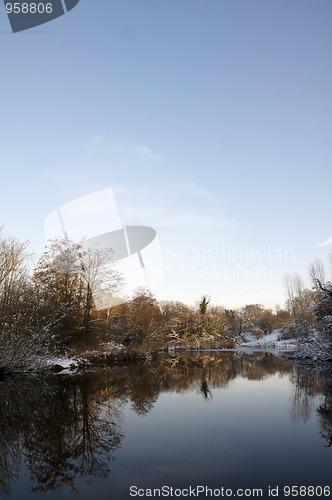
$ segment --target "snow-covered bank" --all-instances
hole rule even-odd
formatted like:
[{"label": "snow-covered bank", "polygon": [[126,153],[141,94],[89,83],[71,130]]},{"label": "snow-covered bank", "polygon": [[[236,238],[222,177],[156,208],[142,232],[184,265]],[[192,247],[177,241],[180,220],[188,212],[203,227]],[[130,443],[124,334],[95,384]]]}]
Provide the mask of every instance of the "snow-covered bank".
[{"label": "snow-covered bank", "polygon": [[298,345],[298,339],[292,338],[287,340],[282,338],[281,330],[276,330],[271,333],[258,338],[252,332],[245,333],[242,337],[243,342],[239,345],[248,348],[270,349],[280,351],[289,350],[293,350],[297,349]]},{"label": "snow-covered bank", "polygon": [[47,371],[55,374],[68,375],[73,375],[88,369],[93,369],[93,367],[109,360],[109,358],[115,359],[125,351],[123,344],[118,344],[111,342],[101,344],[99,350],[87,351],[78,355],[73,351],[70,353],[59,355],[54,354],[54,355],[49,354],[46,356],[36,356],[27,363],[21,365],[10,371],[10,373],[35,372]]},{"label": "snow-covered bank", "polygon": [[119,344],[112,342],[108,342],[100,345],[99,350],[89,350],[84,352],[79,355],[48,356],[46,359],[41,357],[35,360],[29,367],[29,371],[49,371],[56,374],[63,375],[73,375],[87,371],[93,370],[97,367],[102,366],[112,366],[112,365],[135,361],[145,361],[152,359],[148,349],[140,347],[135,348],[126,348],[123,344]]},{"label": "snow-covered bank", "polygon": [[152,359],[155,354],[166,352],[171,353],[185,351],[240,351],[244,352],[265,351],[302,366],[308,372],[319,371],[325,378],[332,379],[332,344],[330,336],[313,331],[306,335],[300,330],[290,325],[269,334],[256,336],[253,332],[244,333],[239,340],[231,339],[221,342],[201,342],[177,344],[160,344],[153,346],[145,345],[129,347],[113,342],[104,343],[100,345],[98,350],[87,351],[79,354],[72,352],[62,356],[57,355],[44,357],[35,357],[28,365],[15,369],[15,371],[36,372],[44,371],[62,375],[73,375],[87,371],[93,370],[97,367],[106,366],[121,365],[132,362],[147,362]]},{"label": "snow-covered bank", "polygon": [[79,357],[51,357],[46,360],[39,365],[39,369],[49,369],[55,373],[67,374],[71,374],[76,371],[81,367],[83,363],[83,359]]},{"label": "snow-covered bank", "polygon": [[274,353],[285,360],[289,360],[303,367],[309,372],[318,371],[323,374],[325,378],[332,378],[332,343],[331,338],[314,330],[307,335],[296,335],[290,338],[285,333],[284,329],[274,331],[270,334],[258,338],[252,333],[247,333],[242,336],[242,341],[239,347],[254,350],[266,350]]}]

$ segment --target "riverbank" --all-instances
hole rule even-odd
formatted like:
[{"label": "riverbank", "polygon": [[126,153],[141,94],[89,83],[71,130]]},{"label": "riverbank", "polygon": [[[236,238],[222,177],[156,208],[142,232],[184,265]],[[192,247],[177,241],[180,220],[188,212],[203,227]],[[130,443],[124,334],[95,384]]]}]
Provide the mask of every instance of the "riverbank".
[{"label": "riverbank", "polygon": [[69,375],[92,370],[97,367],[149,362],[157,357],[159,353],[170,353],[190,351],[227,351],[225,350],[248,352],[263,351],[268,352],[282,359],[300,365],[305,372],[310,373],[317,371],[327,380],[332,380],[332,349],[329,337],[313,330],[309,335],[300,335],[290,328],[277,330],[258,338],[251,332],[244,333],[241,337],[214,341],[207,339],[199,339],[195,341],[188,342],[161,344],[149,344],[137,346],[126,346],[112,342],[101,344],[97,350],[89,350],[78,354],[72,351],[63,356],[49,356],[45,358],[36,358],[29,367],[21,368],[15,371],[22,371],[35,372],[46,371],[63,375]]},{"label": "riverbank", "polygon": [[[299,335],[296,331],[289,329],[284,329],[276,330],[269,334],[257,339],[253,334],[249,333],[243,335],[242,340],[238,347],[253,350],[257,349],[267,351],[272,353],[287,361],[290,361],[302,367],[308,373],[312,373],[317,370],[326,380],[332,380],[332,346],[330,336],[320,333],[316,330],[311,331],[309,335]],[[294,337],[291,333],[295,333]]]},{"label": "riverbank", "polygon": [[217,341],[214,341],[202,338],[195,341],[185,342],[170,342],[166,344],[154,343],[130,346],[126,346],[112,342],[103,343],[97,349],[76,353],[73,351],[69,351],[64,355],[50,355],[47,357],[37,357],[31,362],[29,366],[22,367],[12,371],[19,372],[34,372],[47,371],[63,375],[71,375],[80,372],[88,371],[101,366],[110,366],[149,362],[157,357],[161,353],[171,353],[178,352],[195,351],[199,352],[208,351],[236,350],[236,340],[231,338]]}]

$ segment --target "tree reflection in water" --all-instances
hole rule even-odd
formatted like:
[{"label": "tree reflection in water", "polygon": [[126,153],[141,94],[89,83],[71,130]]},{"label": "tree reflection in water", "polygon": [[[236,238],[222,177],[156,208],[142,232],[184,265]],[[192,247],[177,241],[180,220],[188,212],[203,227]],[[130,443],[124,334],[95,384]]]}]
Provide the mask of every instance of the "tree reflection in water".
[{"label": "tree reflection in water", "polygon": [[94,476],[106,477],[109,472],[108,464],[114,450],[120,446],[122,438],[117,421],[117,410],[110,407],[101,372],[98,376],[86,376],[62,378],[52,376],[41,378],[16,377],[7,379],[0,387],[1,394],[0,415],[1,426],[0,435],[1,458],[0,463],[0,484],[3,491],[9,493],[10,485],[18,471],[19,458],[25,462],[30,472],[35,491],[53,490],[65,484],[75,488],[75,476],[83,476],[90,480]]},{"label": "tree reflection in water", "polygon": [[292,420],[295,422],[301,421],[306,422],[310,417],[314,409],[315,409],[313,396],[317,396],[323,392],[323,383],[319,375],[315,373],[309,376],[303,372],[295,371],[292,376],[292,380],[294,387],[292,403],[290,410]]},{"label": "tree reflection in water", "polygon": [[327,442],[326,446],[331,448],[332,444],[332,389],[331,384],[328,389],[324,395],[324,400],[317,410],[317,411],[321,418],[321,435]]},{"label": "tree reflection in water", "polygon": [[294,387],[293,397],[291,407],[291,419],[296,422],[301,421],[306,422],[310,417],[315,409],[315,401],[312,396],[321,396],[322,402],[316,410],[320,418],[320,433],[323,439],[327,442],[326,446],[329,447],[332,445],[332,389],[331,382],[324,381],[316,371],[310,375],[296,370],[293,374],[292,380]]},{"label": "tree reflection in water", "polygon": [[25,463],[31,475],[34,491],[54,490],[66,484],[75,490],[75,480],[80,476],[90,482],[96,477],[107,477],[110,472],[110,462],[116,449],[121,446],[122,438],[121,430],[122,412],[127,402],[138,415],[147,415],[162,392],[174,392],[197,391],[206,401],[212,398],[214,389],[225,387],[238,376],[251,380],[261,380],[276,373],[290,377],[295,386],[291,408],[291,415],[294,420],[306,420],[312,411],[312,395],[323,394],[324,400],[318,410],[321,420],[321,434],[330,446],[332,439],[331,398],[330,388],[323,384],[318,375],[305,376],[291,365],[267,353],[247,355],[236,352],[189,352],[170,355],[160,355],[149,362],[101,368],[90,373],[69,376],[53,375],[8,377],[0,383],[0,493],[9,494],[11,485],[17,480],[20,463]]}]

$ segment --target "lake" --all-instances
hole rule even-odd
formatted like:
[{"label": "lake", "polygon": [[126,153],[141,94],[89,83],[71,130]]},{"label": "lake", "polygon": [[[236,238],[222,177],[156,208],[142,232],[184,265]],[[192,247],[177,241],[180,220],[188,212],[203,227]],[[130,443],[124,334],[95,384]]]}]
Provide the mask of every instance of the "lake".
[{"label": "lake", "polygon": [[330,496],[332,461],[332,405],[331,388],[316,374],[309,376],[269,353],[215,352],[160,354],[148,362],[101,368],[79,375],[50,374],[8,377],[0,383],[0,493],[3,498],[18,499],[82,499],[115,500],[156,497],[225,498],[232,496],[271,498],[325,498]]}]

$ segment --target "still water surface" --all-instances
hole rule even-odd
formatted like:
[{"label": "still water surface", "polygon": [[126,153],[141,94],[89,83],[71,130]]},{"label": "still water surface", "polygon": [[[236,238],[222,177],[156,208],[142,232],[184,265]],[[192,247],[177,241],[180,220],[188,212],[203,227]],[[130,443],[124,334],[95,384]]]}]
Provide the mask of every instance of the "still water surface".
[{"label": "still water surface", "polygon": [[82,375],[17,376],[0,382],[0,496],[12,499],[86,499],[115,500],[130,499],[129,488],[160,488],[164,486],[183,489],[200,485],[216,488],[261,488],[268,499],[268,488],[279,486],[279,498],[284,498],[280,491],[285,485],[331,486],[332,447],[331,392],[318,375],[304,376],[294,367],[266,353],[247,354],[232,352],[164,354],[148,363],[101,369]]}]

